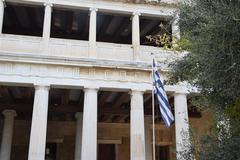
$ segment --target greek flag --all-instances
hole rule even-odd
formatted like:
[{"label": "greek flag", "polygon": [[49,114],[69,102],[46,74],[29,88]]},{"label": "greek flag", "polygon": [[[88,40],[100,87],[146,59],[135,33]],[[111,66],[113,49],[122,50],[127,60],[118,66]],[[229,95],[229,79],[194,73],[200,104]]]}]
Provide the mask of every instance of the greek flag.
[{"label": "greek flag", "polygon": [[159,106],[162,118],[167,128],[171,127],[170,126],[174,121],[174,117],[171,111],[171,108],[169,104],[167,96],[164,89],[163,84],[160,79],[160,75],[159,73],[154,59],[153,58],[153,63],[152,67],[153,71],[153,76],[154,92],[156,95],[159,102]]}]

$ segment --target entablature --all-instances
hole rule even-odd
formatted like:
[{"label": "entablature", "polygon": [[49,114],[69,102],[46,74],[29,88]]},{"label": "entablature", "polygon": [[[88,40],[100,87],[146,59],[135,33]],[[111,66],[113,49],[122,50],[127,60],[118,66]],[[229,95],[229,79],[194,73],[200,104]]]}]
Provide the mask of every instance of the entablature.
[{"label": "entablature", "polygon": [[4,62],[23,63],[43,64],[48,65],[61,65],[65,66],[88,67],[94,67],[114,69],[121,69],[141,71],[151,71],[152,67],[152,59],[151,52],[153,52],[155,58],[158,63],[158,67],[161,72],[169,72],[169,64],[181,58],[187,53],[180,53],[171,51],[167,51],[159,49],[160,48],[156,48],[151,50],[142,51],[143,53],[140,58],[142,60],[138,61],[128,60],[131,58],[131,54],[123,59],[121,59],[115,54],[110,55],[104,59],[99,57],[94,58],[82,57],[77,55],[75,56],[70,56],[66,53],[65,55],[51,54],[47,55],[43,54],[39,54],[19,52],[1,51],[0,54],[0,61]]},{"label": "entablature", "polygon": [[121,13],[130,13],[130,14],[136,11],[140,12],[144,15],[148,15],[164,17],[172,17],[173,13],[177,10],[175,5],[160,5],[163,4],[174,4],[176,0],[164,0],[158,5],[154,5],[138,3],[139,4],[120,1],[99,0],[70,0],[66,1],[60,0],[7,0],[7,2],[23,3],[30,4],[35,4],[42,5],[46,3],[50,3],[54,6],[63,6],[69,8],[78,8],[82,9],[93,8],[97,8],[100,10],[105,11],[109,11]]},{"label": "entablature", "polygon": [[[111,89],[122,90],[140,90],[144,91],[151,92],[152,88],[151,70],[141,70],[113,68],[108,68],[92,66],[67,66],[58,64],[38,64],[34,63],[8,62],[0,62],[0,83],[5,84],[20,84],[24,85],[35,84],[46,84],[44,85],[67,87],[65,86],[76,88],[82,88],[85,86],[91,86],[96,88],[107,89]],[[165,86],[165,90],[170,93],[173,92],[180,91],[188,93],[187,87],[189,86],[185,85]],[[166,79],[164,72],[162,72],[162,78]]]}]

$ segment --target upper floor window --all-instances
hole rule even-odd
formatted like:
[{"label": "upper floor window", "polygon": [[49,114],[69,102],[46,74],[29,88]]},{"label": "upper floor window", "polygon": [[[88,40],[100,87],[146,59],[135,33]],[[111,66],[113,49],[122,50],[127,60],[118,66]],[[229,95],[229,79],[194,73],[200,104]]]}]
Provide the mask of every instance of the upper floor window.
[{"label": "upper floor window", "polygon": [[51,37],[56,38],[72,39],[81,40],[88,40],[89,34],[89,13],[86,9],[86,11],[82,10],[66,9],[62,8],[53,8],[51,26]]},{"label": "upper floor window", "polygon": [[[170,21],[164,20],[164,19],[148,17],[141,16],[140,19],[140,41],[141,45],[156,46],[160,46],[154,42],[155,41],[150,42],[147,38],[147,36],[151,35],[152,36],[163,36],[165,33],[170,39],[171,42],[171,36],[172,32],[171,25]],[[160,44],[161,48],[162,46]]]},{"label": "upper floor window", "polygon": [[130,17],[132,16],[128,15],[124,15],[109,13],[98,12],[97,19],[97,41],[106,42],[118,43],[125,44],[131,44],[132,42],[132,23]]},{"label": "upper floor window", "polygon": [[44,15],[44,8],[43,6],[19,4],[17,3],[12,3],[6,2],[6,6],[4,11],[3,26],[3,33],[12,34],[24,35],[37,36],[42,36],[43,27]]}]

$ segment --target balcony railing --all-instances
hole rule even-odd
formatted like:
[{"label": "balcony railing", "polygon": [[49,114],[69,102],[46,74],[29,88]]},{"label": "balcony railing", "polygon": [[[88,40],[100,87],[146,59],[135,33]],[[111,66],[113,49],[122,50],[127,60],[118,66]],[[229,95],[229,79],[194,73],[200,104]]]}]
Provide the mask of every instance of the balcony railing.
[{"label": "balcony railing", "polygon": [[[16,54],[20,54],[44,56],[50,56],[64,58],[89,58],[89,50],[90,46],[88,41],[74,40],[64,39],[50,38],[50,39],[46,49],[41,37],[25,36],[19,35],[3,34],[0,37],[0,52],[4,52]],[[96,42],[96,55],[92,59],[107,60],[120,61],[135,62],[134,57],[133,45],[100,42]],[[174,60],[180,56],[172,51],[168,51],[161,49],[163,48],[148,46],[140,46],[139,52],[139,56],[137,61],[141,62],[150,63],[152,58],[149,53],[155,53],[158,60],[166,64]]]}]

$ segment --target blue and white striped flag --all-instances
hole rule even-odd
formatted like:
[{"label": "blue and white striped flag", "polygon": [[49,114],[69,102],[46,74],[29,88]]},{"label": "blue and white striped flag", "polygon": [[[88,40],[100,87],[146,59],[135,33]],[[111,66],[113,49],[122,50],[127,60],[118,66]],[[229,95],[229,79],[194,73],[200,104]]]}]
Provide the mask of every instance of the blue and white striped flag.
[{"label": "blue and white striped flag", "polygon": [[161,82],[160,75],[159,73],[154,59],[153,58],[153,63],[152,67],[153,71],[153,76],[154,92],[156,95],[159,102],[159,106],[162,118],[164,122],[167,127],[168,129],[174,121],[174,117],[171,111],[171,108],[169,104],[168,99],[163,86],[163,83]]}]

